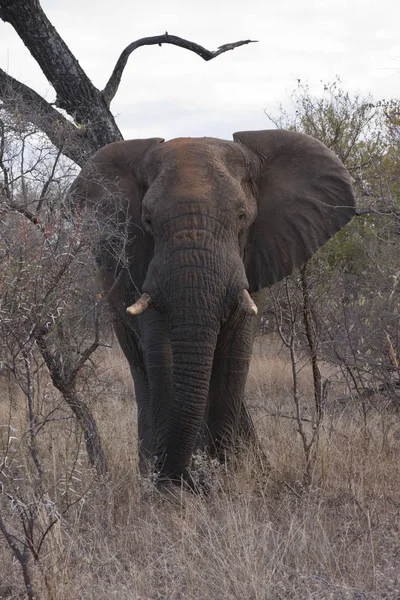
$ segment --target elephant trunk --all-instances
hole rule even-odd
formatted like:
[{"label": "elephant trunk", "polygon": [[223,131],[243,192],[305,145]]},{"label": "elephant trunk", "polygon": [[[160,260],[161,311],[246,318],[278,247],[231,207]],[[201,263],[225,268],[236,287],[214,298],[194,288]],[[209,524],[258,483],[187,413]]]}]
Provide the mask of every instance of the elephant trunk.
[{"label": "elephant trunk", "polygon": [[[170,336],[173,365],[173,399],[169,417],[164,454],[161,458],[160,468],[161,474],[173,480],[178,480],[184,475],[191,458],[206,410],[214,353],[217,341],[219,327],[216,323],[210,324],[205,322],[197,305],[196,310],[184,309],[183,313],[187,310],[191,314],[182,314],[182,305],[177,304],[174,315],[170,320]],[[206,314],[210,310],[210,306],[204,306],[203,310]]]},{"label": "elephant trunk", "polygon": [[[240,292],[246,285],[245,277],[233,262],[222,256],[223,249],[216,249],[212,254],[206,249],[192,246],[190,250],[183,248],[169,253],[168,263],[163,263],[162,278],[158,276],[158,281],[163,281],[163,307],[166,313],[169,329],[173,369],[173,393],[165,435],[162,454],[158,457],[158,465],[161,475],[177,481],[184,476],[196,444],[206,410],[210,384],[214,355],[221,324],[237,306]],[[242,264],[238,256],[238,265]]]}]

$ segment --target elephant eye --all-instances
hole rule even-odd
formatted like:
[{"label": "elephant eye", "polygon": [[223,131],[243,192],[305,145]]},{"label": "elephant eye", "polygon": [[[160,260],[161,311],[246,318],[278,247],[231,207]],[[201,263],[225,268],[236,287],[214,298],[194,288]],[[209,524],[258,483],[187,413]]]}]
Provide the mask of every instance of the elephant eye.
[{"label": "elephant eye", "polygon": [[246,215],[245,211],[243,210],[245,209],[243,209],[239,211],[238,215],[238,219],[239,221],[243,221],[245,219]]},{"label": "elephant eye", "polygon": [[152,223],[150,217],[147,216],[143,218],[143,223],[146,229],[149,229],[147,230],[151,231]]}]

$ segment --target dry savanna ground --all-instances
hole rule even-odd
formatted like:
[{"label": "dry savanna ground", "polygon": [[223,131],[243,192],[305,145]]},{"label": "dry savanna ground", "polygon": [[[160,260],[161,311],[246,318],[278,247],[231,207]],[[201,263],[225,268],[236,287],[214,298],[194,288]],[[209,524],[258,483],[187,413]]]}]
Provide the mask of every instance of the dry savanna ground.
[{"label": "dry savanna ground", "polygon": [[[377,399],[364,407],[350,397],[340,378],[332,378],[310,486],[304,487],[305,458],[293,407],[291,366],[286,356],[270,343],[257,345],[247,389],[263,452],[250,452],[228,468],[207,463],[201,456],[196,459],[198,469],[205,471],[211,485],[208,496],[197,496],[184,492],[168,497],[157,492],[149,481],[139,480],[137,469],[135,414],[130,376],[119,350],[104,351],[98,379],[93,379],[85,394],[92,404],[103,439],[110,469],[110,479],[99,483],[88,466],[81,432],[43,374],[37,380],[35,390],[36,413],[42,415],[54,409],[37,436],[37,446],[43,468],[41,501],[35,503],[32,492],[37,478],[28,450],[25,397],[12,381],[2,377],[0,406],[1,452],[7,455],[0,514],[17,540],[24,538],[18,511],[32,509],[35,520],[33,537],[36,545],[49,523],[53,523],[39,549],[37,560],[30,559],[30,571],[38,599],[74,600],[146,600],[167,599],[171,600],[400,599],[400,414]],[[21,570],[0,533],[0,598],[25,598]],[[313,391],[309,365],[304,365],[299,374],[303,423],[307,429],[313,403]]]}]

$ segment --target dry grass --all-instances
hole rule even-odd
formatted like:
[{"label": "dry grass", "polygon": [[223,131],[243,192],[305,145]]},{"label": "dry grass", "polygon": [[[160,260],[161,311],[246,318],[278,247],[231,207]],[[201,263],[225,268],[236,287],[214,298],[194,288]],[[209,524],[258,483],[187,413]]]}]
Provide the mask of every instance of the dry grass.
[{"label": "dry grass", "polygon": [[[54,484],[48,492],[61,508],[67,504],[66,496],[78,500],[53,527],[34,573],[38,598],[68,600],[129,600],[188,600],[369,599],[400,598],[400,422],[398,413],[372,411],[365,425],[357,406],[329,410],[321,432],[313,484],[308,490],[303,488],[304,458],[291,403],[291,371],[285,355],[267,354],[254,356],[247,390],[262,444],[272,466],[268,470],[258,456],[247,455],[228,471],[213,465],[211,493],[205,498],[185,493],[167,497],[156,492],[149,482],[141,482],[137,476],[135,414],[129,370],[119,352],[104,354],[101,385],[92,388],[97,420],[104,440],[111,471],[109,482],[96,483],[86,461],[80,433],[72,420],[50,422],[40,437],[40,449],[48,481]],[[12,423],[19,441],[12,446],[27,485],[28,467],[20,433],[26,430],[23,398],[16,387],[1,382],[0,424],[7,424],[12,402]],[[12,561],[4,540],[0,537],[0,598],[22,598],[23,590],[19,566]],[[307,365],[299,375],[306,416],[312,405],[312,386]],[[41,392],[51,404],[61,401],[44,383]],[[1,504],[4,518],[14,518],[5,502]],[[47,519],[46,507],[40,507],[38,521]],[[74,467],[75,480],[66,482]],[[105,385],[107,398],[99,396]]]}]

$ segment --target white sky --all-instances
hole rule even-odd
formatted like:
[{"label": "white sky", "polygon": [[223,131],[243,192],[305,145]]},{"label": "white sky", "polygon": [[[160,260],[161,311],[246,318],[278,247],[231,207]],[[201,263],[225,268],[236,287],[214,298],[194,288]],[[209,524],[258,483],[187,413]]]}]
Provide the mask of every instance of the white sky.
[{"label": "white sky", "polygon": [[[229,139],[234,131],[272,127],[263,110],[275,113],[279,103],[286,104],[298,78],[307,82],[315,93],[322,93],[322,82],[327,82],[339,75],[346,90],[372,93],[376,99],[400,96],[400,2],[396,0],[252,0],[144,0],[42,0],[41,4],[50,19],[95,84],[100,88],[104,86],[122,49],[135,39],[167,32],[192,40],[212,50],[223,44],[243,39],[257,39],[259,43],[245,46],[206,62],[192,53],[167,45],[140,48],[131,55],[112,109],[125,138],[160,136],[167,139],[180,136],[214,136]],[[11,26],[0,21],[0,64],[3,69],[44,95],[51,102],[54,98],[53,90]]]}]

